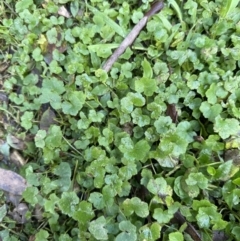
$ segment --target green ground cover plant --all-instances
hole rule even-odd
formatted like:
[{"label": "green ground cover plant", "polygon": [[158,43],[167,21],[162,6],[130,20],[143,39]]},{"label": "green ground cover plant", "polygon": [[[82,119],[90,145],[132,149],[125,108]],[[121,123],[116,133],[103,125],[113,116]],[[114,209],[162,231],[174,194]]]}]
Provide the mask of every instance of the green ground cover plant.
[{"label": "green ground cover plant", "polygon": [[1,103],[0,110],[1,140],[5,140],[1,146],[0,151],[7,161],[10,157],[10,151],[17,148],[8,136],[12,135],[24,141],[25,145],[20,152],[26,162],[19,170],[12,164],[1,162],[1,167],[18,171],[27,181],[29,185],[23,194],[23,202],[27,204],[26,222],[20,224],[8,215],[11,205],[7,204],[5,194],[1,192],[0,211],[0,236],[2,240],[33,240],[37,241],[48,240],[106,240],[127,241],[182,240],[193,241],[200,240],[240,240],[240,189],[239,150],[240,86],[240,14],[239,1],[229,0],[165,0],[162,11],[152,16],[133,44],[120,57],[108,73],[102,69],[103,64],[150,7],[153,1],[59,0],[48,1],[38,0],[3,0],[0,4],[0,64]]}]

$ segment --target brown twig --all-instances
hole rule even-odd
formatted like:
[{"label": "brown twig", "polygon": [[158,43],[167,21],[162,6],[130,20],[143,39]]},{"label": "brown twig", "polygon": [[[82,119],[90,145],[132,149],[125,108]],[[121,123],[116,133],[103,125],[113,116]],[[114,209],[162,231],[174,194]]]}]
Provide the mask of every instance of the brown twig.
[{"label": "brown twig", "polygon": [[[171,223],[176,223],[180,225],[182,225],[186,223],[187,225],[186,230],[185,228],[186,233],[188,233],[194,241],[202,241],[200,234],[197,231],[192,224],[189,223],[181,213],[182,212],[178,211],[174,214],[174,216],[171,221]],[[162,200],[165,206],[168,206],[165,200],[166,196],[159,196]]]},{"label": "brown twig", "polygon": [[[187,233],[189,234],[194,241],[202,241],[201,237],[195,228],[191,224],[187,222],[186,232]],[[180,225],[183,225],[186,221],[183,215],[178,211],[174,214],[174,217],[178,222]]]},{"label": "brown twig", "polygon": [[120,45],[114,52],[111,56],[105,63],[103,66],[103,70],[107,71],[108,72],[119,57],[126,49],[128,47],[131,45],[139,34],[140,32],[146,24],[149,18],[153,15],[161,10],[163,10],[162,9],[164,5],[162,1],[158,1],[154,3],[151,8],[144,16],[134,27],[132,30],[122,42]]}]

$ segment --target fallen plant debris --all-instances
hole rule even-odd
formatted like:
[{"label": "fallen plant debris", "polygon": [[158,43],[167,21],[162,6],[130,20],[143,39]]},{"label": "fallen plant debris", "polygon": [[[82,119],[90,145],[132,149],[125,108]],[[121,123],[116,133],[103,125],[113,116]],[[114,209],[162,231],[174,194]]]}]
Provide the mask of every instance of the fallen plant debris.
[{"label": "fallen plant debris", "polygon": [[22,195],[23,191],[26,189],[27,185],[27,183],[25,179],[16,173],[12,171],[0,168],[0,176],[5,178],[1,178],[0,183],[0,189],[1,189],[14,195]]},{"label": "fallen plant debris", "polygon": [[27,181],[22,177],[18,174],[10,170],[7,170],[0,168],[0,178],[1,176],[0,183],[0,190],[3,190],[7,196],[7,199],[11,202],[16,206],[19,204],[19,200],[22,198],[22,194],[25,190],[27,187]]},{"label": "fallen plant debris", "polygon": [[104,69],[107,73],[109,71],[114,63],[119,57],[120,55],[124,53],[124,52],[134,41],[139,34],[140,32],[146,24],[149,18],[161,10],[162,10],[163,6],[164,6],[163,1],[156,1],[151,7],[151,8],[144,16],[134,27],[131,31],[125,38],[120,45],[114,52],[109,59],[105,62],[103,66],[103,71]]}]

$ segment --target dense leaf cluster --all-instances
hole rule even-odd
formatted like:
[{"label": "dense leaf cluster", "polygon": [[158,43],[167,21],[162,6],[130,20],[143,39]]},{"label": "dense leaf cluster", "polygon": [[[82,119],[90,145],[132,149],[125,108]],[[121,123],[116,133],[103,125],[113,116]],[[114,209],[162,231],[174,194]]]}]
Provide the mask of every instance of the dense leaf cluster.
[{"label": "dense leaf cluster", "polygon": [[[108,73],[101,69],[102,65],[149,8],[153,1],[111,1],[93,0],[89,1],[67,0],[41,1],[26,0],[14,1],[8,0],[3,3],[7,11],[1,22],[0,29],[4,33],[0,40],[12,48],[1,55],[10,62],[9,75],[3,82],[4,92],[8,95],[9,104],[0,108],[16,117],[12,126],[6,132],[16,132],[28,142],[24,155],[28,162],[21,171],[30,185],[23,195],[23,200],[31,207],[27,215],[31,221],[20,227],[15,223],[10,223],[4,205],[0,210],[0,219],[6,228],[0,234],[3,240],[27,240],[33,233],[36,240],[113,240],[120,241],[149,240],[197,240],[186,230],[188,222],[204,240],[212,240],[215,230],[222,232],[231,240],[239,240],[240,180],[239,160],[231,156],[226,159],[227,149],[239,148],[240,88],[239,66],[240,54],[240,9],[237,1],[230,0],[202,1],[189,1],[166,0],[162,11],[151,18],[132,46],[121,56]],[[174,222],[175,213],[180,213],[187,223]],[[36,204],[43,214],[41,219],[34,219]],[[66,13],[59,12],[61,7]]]}]

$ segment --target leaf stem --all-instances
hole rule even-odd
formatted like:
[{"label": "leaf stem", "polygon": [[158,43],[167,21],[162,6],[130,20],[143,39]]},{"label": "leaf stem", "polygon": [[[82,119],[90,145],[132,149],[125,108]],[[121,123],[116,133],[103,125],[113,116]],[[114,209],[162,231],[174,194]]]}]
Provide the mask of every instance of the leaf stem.
[{"label": "leaf stem", "polygon": [[13,116],[11,112],[10,112],[4,108],[0,107],[0,111],[1,110],[5,112],[9,115],[18,123],[18,122],[17,118]]},{"label": "leaf stem", "polygon": [[215,162],[213,163],[207,164],[199,166],[199,168],[201,168],[211,166],[218,165],[222,163],[220,162]]},{"label": "leaf stem", "polygon": [[68,145],[75,151],[80,155],[83,156],[83,154],[78,151],[67,139],[63,136],[63,138]]},{"label": "leaf stem", "polygon": [[2,227],[6,230],[7,230],[12,233],[18,236],[18,237],[27,238],[25,236],[21,234],[14,231],[3,224],[0,224],[0,227]]}]

